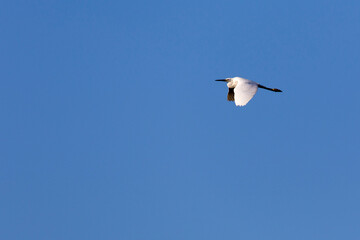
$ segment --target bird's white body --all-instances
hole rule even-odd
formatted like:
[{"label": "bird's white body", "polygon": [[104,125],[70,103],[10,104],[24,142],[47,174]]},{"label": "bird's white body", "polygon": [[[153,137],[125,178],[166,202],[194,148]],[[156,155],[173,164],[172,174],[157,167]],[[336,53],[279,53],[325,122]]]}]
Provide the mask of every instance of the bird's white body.
[{"label": "bird's white body", "polygon": [[234,97],[235,105],[238,106],[245,106],[253,97],[256,93],[258,89],[258,83],[255,82],[250,80],[238,77],[233,77],[235,78],[230,78],[228,83],[227,84],[228,88],[233,88],[234,90]]},{"label": "bird's white body", "polygon": [[269,88],[250,80],[238,77],[233,78],[219,79],[215,81],[222,81],[227,82],[227,85],[229,89],[228,96],[228,101],[234,101],[236,106],[245,106],[253,97],[256,93],[258,89],[259,88],[260,88],[275,92],[282,92],[281,90],[274,88]]}]

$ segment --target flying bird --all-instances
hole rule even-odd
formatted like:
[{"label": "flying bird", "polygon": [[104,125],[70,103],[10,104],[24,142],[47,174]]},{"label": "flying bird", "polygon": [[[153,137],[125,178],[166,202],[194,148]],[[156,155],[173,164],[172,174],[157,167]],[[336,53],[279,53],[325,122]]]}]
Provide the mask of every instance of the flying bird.
[{"label": "flying bird", "polygon": [[274,88],[269,88],[250,80],[238,77],[233,78],[219,79],[214,81],[222,81],[227,82],[227,85],[229,89],[227,97],[228,102],[229,101],[235,101],[235,105],[238,106],[245,106],[253,97],[256,93],[259,87],[270,91],[277,92],[282,92],[281,90]]}]

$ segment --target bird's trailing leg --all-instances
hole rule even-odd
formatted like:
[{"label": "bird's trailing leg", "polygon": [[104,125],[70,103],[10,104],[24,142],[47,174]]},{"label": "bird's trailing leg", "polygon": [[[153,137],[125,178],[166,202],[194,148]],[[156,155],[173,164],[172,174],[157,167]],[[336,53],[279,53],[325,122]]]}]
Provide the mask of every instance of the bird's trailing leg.
[{"label": "bird's trailing leg", "polygon": [[283,92],[279,89],[273,88],[269,88],[261,85],[259,84],[258,83],[258,87],[261,88],[271,91],[276,92]]}]

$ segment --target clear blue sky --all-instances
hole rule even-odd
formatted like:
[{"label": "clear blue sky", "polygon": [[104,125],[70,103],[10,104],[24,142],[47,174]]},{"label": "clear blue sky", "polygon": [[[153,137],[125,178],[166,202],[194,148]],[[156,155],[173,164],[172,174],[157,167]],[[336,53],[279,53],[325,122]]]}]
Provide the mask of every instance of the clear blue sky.
[{"label": "clear blue sky", "polygon": [[[234,239],[319,240],[360,239],[360,100],[360,1],[350,1],[187,1],[2,1],[0,11],[0,145],[0,238],[8,240],[107,239],[135,240]],[[226,101],[227,87],[214,79],[241,76],[268,86],[283,89],[283,94],[260,90],[246,107],[240,108]]]}]

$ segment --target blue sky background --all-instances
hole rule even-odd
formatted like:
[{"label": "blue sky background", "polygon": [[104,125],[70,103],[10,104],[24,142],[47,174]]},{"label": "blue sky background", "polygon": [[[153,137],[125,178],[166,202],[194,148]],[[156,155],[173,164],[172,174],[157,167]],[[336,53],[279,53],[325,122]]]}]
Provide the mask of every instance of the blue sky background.
[{"label": "blue sky background", "polygon": [[[126,240],[229,239],[300,239],[360,239],[360,127],[360,80],[360,1],[354,1],[140,1],[2,1],[0,9],[0,142],[0,239],[122,239]],[[280,88],[285,92],[281,94],[260,90],[246,107],[240,108],[226,101],[227,87],[213,80],[235,76],[248,78],[266,86]]]}]

